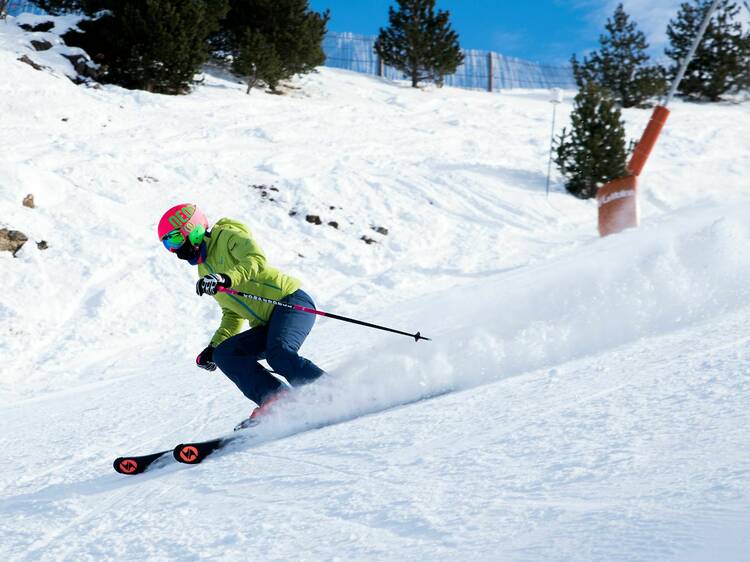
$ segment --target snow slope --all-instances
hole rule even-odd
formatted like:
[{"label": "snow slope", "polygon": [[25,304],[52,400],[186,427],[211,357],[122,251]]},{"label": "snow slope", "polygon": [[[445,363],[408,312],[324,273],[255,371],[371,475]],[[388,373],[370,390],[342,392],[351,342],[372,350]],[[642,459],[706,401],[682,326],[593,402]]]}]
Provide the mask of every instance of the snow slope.
[{"label": "snow slope", "polygon": [[[244,95],[242,85],[211,69],[191,96],[175,98],[117,89],[77,87],[62,76],[68,65],[54,50],[40,60],[52,70],[40,73],[17,61],[29,39],[11,22],[0,29],[0,221],[50,245],[45,252],[28,243],[15,259],[2,253],[0,436],[0,554],[11,560],[202,559],[747,560],[750,519],[750,375],[749,298],[750,187],[747,183],[750,116],[747,105],[678,105],[643,179],[644,228],[600,241],[595,235],[595,206],[561,194],[559,182],[547,200],[544,190],[551,110],[545,92],[508,92],[496,95],[450,89],[423,91],[329,68],[297,80],[286,96]],[[321,319],[303,351],[330,372],[245,441],[196,468],[168,466],[134,479],[115,475],[110,465],[114,456],[169,448],[182,440],[223,434],[250,406],[222,375],[201,372],[192,363],[219,319],[214,305],[193,295],[194,272],[165,253],[156,240],[155,225],[164,208],[186,199],[199,203],[209,216],[245,219],[275,265],[300,277],[322,309],[426,334],[433,342],[420,342]],[[638,136],[650,113],[636,109],[625,113],[631,135]],[[34,193],[38,209],[19,205],[26,193]],[[321,216],[322,226],[304,221],[308,213]]]}]

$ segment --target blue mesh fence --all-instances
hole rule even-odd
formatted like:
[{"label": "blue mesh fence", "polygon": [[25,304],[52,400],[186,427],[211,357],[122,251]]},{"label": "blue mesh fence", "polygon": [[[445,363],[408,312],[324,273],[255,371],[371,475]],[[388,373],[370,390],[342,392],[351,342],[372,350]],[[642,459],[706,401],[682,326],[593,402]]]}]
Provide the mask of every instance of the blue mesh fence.
[{"label": "blue mesh fence", "polygon": [[45,12],[30,2],[28,1],[21,1],[11,0],[8,4],[7,9],[8,14],[12,16],[16,16],[22,13],[44,14]]},{"label": "blue mesh fence", "polygon": [[[576,89],[571,67],[547,65],[506,56],[497,53],[475,50],[464,50],[465,61],[454,74],[444,77],[444,84],[461,88],[491,90],[520,88],[541,89],[555,88]],[[380,64],[374,49],[375,37],[357,35],[350,33],[328,33],[322,44],[327,57],[325,66],[376,75],[380,75]],[[386,65],[383,69],[383,76],[390,79],[405,79],[404,74]]]},{"label": "blue mesh fence", "polygon": [[[507,57],[497,53],[475,50],[464,50],[465,61],[454,74],[444,77],[445,85],[463,88],[490,90],[522,88],[553,88],[576,89],[571,67],[546,65],[511,57]],[[375,37],[358,35],[350,33],[331,33],[324,38],[323,47],[327,58],[325,66],[339,68],[378,76],[381,72],[379,60],[374,50]],[[29,1],[17,0],[10,0],[8,7],[8,14],[14,16],[24,12],[38,14],[45,13]],[[405,79],[404,75],[394,68],[385,65],[382,71],[384,77],[391,79]]]}]

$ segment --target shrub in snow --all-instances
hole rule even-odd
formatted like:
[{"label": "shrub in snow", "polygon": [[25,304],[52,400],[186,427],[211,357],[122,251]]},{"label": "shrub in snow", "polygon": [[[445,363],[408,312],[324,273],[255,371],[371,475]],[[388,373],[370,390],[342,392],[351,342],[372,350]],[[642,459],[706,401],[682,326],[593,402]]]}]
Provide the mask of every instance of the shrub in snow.
[{"label": "shrub in snow", "polygon": [[619,107],[607,91],[594,84],[587,84],[576,94],[574,110],[571,115],[572,128],[569,133],[565,128],[557,140],[555,162],[564,178],[566,189],[575,196],[583,199],[595,197],[599,188],[609,181],[625,175],[627,154],[624,125]]},{"label": "shrub in snow", "polygon": [[280,82],[295,75],[309,73],[326,61],[322,45],[330,15],[328,11],[321,14],[310,10],[308,0],[229,0],[229,11],[221,23],[219,32],[210,39],[217,56],[231,62],[233,71],[246,78],[249,92],[259,81],[264,83],[275,92]]},{"label": "shrub in snow", "polygon": [[571,61],[576,82],[580,89],[590,81],[611,91],[613,98],[624,107],[643,106],[648,99],[665,93],[667,86],[664,69],[657,65],[648,65],[650,57],[647,53],[648,45],[644,34],[637,29],[636,23],[630,20],[621,3],[616,9],[612,19],[608,19],[605,27],[608,34],[601,35],[599,40],[600,48],[580,63],[574,54]]},{"label": "shrub in snow", "polygon": [[452,30],[449,20],[450,12],[441,10],[435,11],[435,0],[398,0],[398,9],[389,6],[389,26],[380,30],[375,46],[376,52],[384,63],[401,71],[411,79],[412,87],[417,87],[420,81],[434,81],[440,86],[443,82],[444,76],[453,74],[465,59],[460,49],[458,34]]},{"label": "shrub in snow", "polygon": [[[129,0],[125,2],[114,0],[91,0],[76,2],[71,0],[63,3],[69,8],[75,3],[93,18],[78,24],[79,30],[69,32],[63,37],[67,44],[83,48],[95,62],[103,66],[103,74],[98,80],[128,88],[168,94],[178,94],[188,92],[194,76],[209,56],[207,37],[218,28],[218,22],[226,10],[226,0]],[[94,7],[105,9],[93,14]]]},{"label": "shrub in snow", "polygon": [[[750,86],[750,32],[743,30],[743,26],[738,18],[740,7],[734,2],[727,0],[721,3],[714,15],[677,91],[687,97],[700,100],[719,101],[723,94],[731,93]],[[693,0],[682,4],[676,18],[670,21],[667,29],[670,45],[665,52],[674,62],[669,71],[674,77],[689,50],[693,40],[711,4],[711,0]]]}]

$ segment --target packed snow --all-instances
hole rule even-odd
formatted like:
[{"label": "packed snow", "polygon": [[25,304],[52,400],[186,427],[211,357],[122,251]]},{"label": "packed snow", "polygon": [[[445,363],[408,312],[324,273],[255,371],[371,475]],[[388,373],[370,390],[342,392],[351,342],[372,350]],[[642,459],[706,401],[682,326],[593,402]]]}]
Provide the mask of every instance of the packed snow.
[{"label": "packed snow", "polygon": [[[596,235],[596,205],[567,196],[556,174],[550,195],[544,193],[552,112],[549,91],[507,91],[491,94],[449,88],[416,90],[385,80],[328,68],[293,81],[282,97],[253,91],[218,69],[207,68],[190,96],[170,97],[108,87],[75,86],[55,33],[24,33],[13,17],[0,24],[0,227],[21,230],[31,239],[16,256],[2,252],[0,363],[0,555],[7,560],[199,559],[603,561],[742,561],[750,557],[750,251],[750,104],[677,104],[642,179],[642,228],[604,239]],[[328,372],[246,437],[194,468],[166,462],[146,474],[127,478],[111,470],[114,457],[168,449],[180,442],[226,434],[252,407],[223,375],[197,370],[193,362],[219,322],[218,306],[194,295],[195,270],[168,255],[156,238],[156,223],[165,209],[184,201],[196,202],[212,220],[227,216],[247,222],[273,265],[300,278],[320,309],[432,337],[429,343],[320,318],[302,351]],[[626,110],[627,133],[637,139],[651,112]],[[56,46],[41,54],[30,49],[30,38],[46,38]],[[570,91],[558,115],[558,130],[569,123]],[[24,54],[47,68],[40,72],[17,60]],[[32,192],[37,208],[20,205]]]}]

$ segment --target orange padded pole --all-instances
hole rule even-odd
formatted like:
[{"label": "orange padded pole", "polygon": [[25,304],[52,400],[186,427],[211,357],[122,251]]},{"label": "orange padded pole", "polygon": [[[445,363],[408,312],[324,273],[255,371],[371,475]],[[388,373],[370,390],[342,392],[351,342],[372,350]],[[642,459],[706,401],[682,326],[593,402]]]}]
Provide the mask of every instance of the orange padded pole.
[{"label": "orange padded pole", "polygon": [[640,140],[635,148],[627,167],[629,173],[636,176],[640,175],[657,141],[670,113],[666,107],[662,106],[656,106],[653,112],[650,120]]}]

